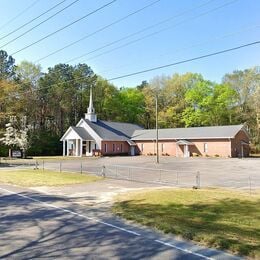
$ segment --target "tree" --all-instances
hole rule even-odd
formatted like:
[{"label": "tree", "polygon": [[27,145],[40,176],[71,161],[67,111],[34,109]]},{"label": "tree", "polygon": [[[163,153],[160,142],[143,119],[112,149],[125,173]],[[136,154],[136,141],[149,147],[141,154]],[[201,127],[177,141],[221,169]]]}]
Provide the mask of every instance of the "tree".
[{"label": "tree", "polygon": [[186,127],[195,126],[222,125],[233,124],[232,117],[234,113],[234,108],[237,101],[237,97],[236,92],[227,85],[223,84],[216,84],[212,82],[204,80],[199,81],[193,87],[186,92],[185,96],[185,100],[188,105],[183,112],[183,121]]},{"label": "tree", "polygon": [[9,147],[9,157],[11,157],[11,149],[15,147],[17,144],[16,136],[17,136],[16,130],[13,126],[15,119],[14,117],[10,117],[10,122],[6,124],[6,130],[4,134],[4,137],[0,139],[0,141],[4,144]]},{"label": "tree", "polygon": [[66,64],[59,64],[51,68],[49,68],[47,73],[39,80],[38,96],[40,108],[40,121],[41,128],[45,128],[50,129],[60,136],[69,125],[74,125],[83,116],[88,104],[89,88],[90,86],[94,86],[96,81],[96,76],[89,66],[85,64],[80,64],[73,66]]},{"label": "tree", "polygon": [[13,116],[11,117],[10,118],[10,122],[6,124],[6,131],[3,138],[0,139],[1,143],[2,142],[10,148],[9,151],[9,158],[11,155],[11,149],[18,147],[22,150],[23,154],[24,159],[25,158],[27,149],[28,149],[30,144],[29,141],[28,133],[31,127],[30,126],[26,124],[26,117],[22,117],[19,121],[17,117]]},{"label": "tree", "polygon": [[114,85],[110,83],[106,80],[99,76],[98,75],[96,83],[93,89],[94,100],[94,104],[98,118],[105,120],[114,120],[114,119],[119,117],[120,111],[119,95],[119,91]]},{"label": "tree", "polygon": [[242,122],[242,123],[246,122],[249,127],[251,133],[253,144],[260,146],[260,127],[259,123],[260,111],[259,113],[260,107],[259,101],[260,97],[260,67],[258,66],[253,68],[242,70],[244,71],[238,70],[234,71],[233,73],[227,74],[223,77],[223,82],[229,85],[233,89],[237,92],[238,97],[236,118],[237,122]]},{"label": "tree", "polygon": [[140,124],[141,120],[141,117],[144,112],[145,108],[144,99],[143,93],[136,88],[124,88],[120,90],[118,99],[119,97],[120,110],[119,108],[120,113],[118,117],[118,121]]},{"label": "tree", "polygon": [[25,85],[35,89],[37,86],[39,79],[43,76],[42,69],[40,65],[33,64],[32,62],[26,61],[25,60],[16,66],[15,71],[16,74],[19,81],[22,85]]},{"label": "tree", "polygon": [[5,80],[9,79],[13,79],[13,78],[15,74],[15,60],[12,56],[8,56],[7,52],[3,50],[0,50],[0,80],[6,79]]}]

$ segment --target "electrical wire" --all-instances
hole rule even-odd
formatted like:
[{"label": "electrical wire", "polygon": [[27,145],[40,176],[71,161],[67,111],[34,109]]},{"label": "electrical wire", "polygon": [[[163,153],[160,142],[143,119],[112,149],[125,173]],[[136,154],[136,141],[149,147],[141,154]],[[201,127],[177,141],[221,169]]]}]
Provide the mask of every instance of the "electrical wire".
[{"label": "electrical wire", "polygon": [[[108,28],[123,21],[132,16],[138,13],[162,0],[156,0],[149,4],[119,19],[91,33],[87,35],[86,35],[78,40],[75,41],[53,52],[35,61],[35,63],[36,63],[49,57],[52,56],[57,53],[82,41],[98,33],[103,31]],[[210,0],[212,1],[214,0]]]},{"label": "electrical wire", "polygon": [[73,5],[77,3],[77,2],[81,0],[75,0],[75,1],[66,6],[51,16],[44,20],[38,24],[34,26],[20,35],[11,40],[5,44],[1,46],[0,47],[0,48],[4,47],[20,38],[33,30],[41,25],[54,17],[65,10],[69,8]]},{"label": "electrical wire", "polygon": [[[182,24],[190,21],[196,19],[225,7],[239,0],[234,0],[227,3],[217,7],[209,10],[200,14],[187,19],[178,23],[162,29],[143,36],[114,48],[101,53],[96,55],[89,58],[88,57],[88,61],[99,57],[112,52],[140,41],[153,36],[159,34],[175,27]],[[67,63],[73,61],[88,55],[102,49],[111,45],[115,43],[111,43],[106,46],[103,46],[99,48],[89,52],[83,55],[84,56],[79,56],[75,58],[69,60],[64,63]],[[116,43],[120,41],[124,39],[120,39],[117,41],[114,42]]]},{"label": "electrical wire", "polygon": [[170,67],[186,63],[197,60],[204,59],[209,57],[218,55],[229,52],[244,48],[255,45],[260,44],[260,40],[258,41],[256,41],[241,45],[227,49],[199,56],[172,63],[155,67],[139,71],[123,75],[115,77],[108,79],[108,81],[112,81],[128,77],[132,76],[149,72],[157,70],[164,68]]},{"label": "electrical wire", "polygon": [[111,5],[117,1],[118,0],[113,0],[109,2],[94,10],[79,18],[55,31],[47,35],[32,43],[18,50],[11,54],[12,56],[18,53],[19,53],[24,50],[27,49],[32,46],[52,36],[65,29],[86,18],[95,13],[96,13],[101,10]]},{"label": "electrical wire", "polygon": [[[245,32],[254,30],[259,29],[260,29],[260,25],[256,25],[258,26],[254,26],[246,27],[241,30],[227,34],[221,36],[215,37],[213,37],[202,42],[198,42],[183,48],[178,49],[171,51],[175,54],[178,53],[197,47],[201,46],[206,45],[213,42],[215,43],[216,41],[224,39],[230,37],[238,35]],[[128,67],[132,65],[133,65],[133,63],[130,64],[120,65],[122,66],[118,67],[111,69],[111,67],[108,68],[110,69],[106,69],[99,72],[100,73],[102,73],[115,70],[119,68],[121,69],[124,67]],[[162,54],[152,60],[156,61],[154,60],[158,61],[158,59],[167,55],[168,56],[170,55],[169,52],[165,52],[167,53]]]},{"label": "electrical wire", "polygon": [[41,0],[37,0],[35,1],[30,5],[24,9],[24,10],[19,13],[14,17],[9,20],[4,24],[0,27],[0,30],[7,26],[9,24],[16,20],[17,18],[21,16],[30,9],[36,4],[38,4],[36,3],[40,1]]},{"label": "electrical wire", "polygon": [[17,28],[10,32],[0,38],[0,40],[1,40],[9,36],[18,31],[27,25],[31,23],[47,13],[54,9],[63,3],[67,1],[68,0],[63,0],[47,10],[34,18],[23,24]]},{"label": "electrical wire", "polygon": [[[260,44],[260,40],[256,41],[237,46],[230,48],[210,53],[195,57],[171,63],[142,70],[127,74],[121,75],[107,79],[107,81],[114,81],[120,79],[142,74],[153,71],[158,70],[169,67],[175,66],[186,63],[211,57],[226,53],[235,51],[241,49]],[[81,77],[79,77],[75,79],[68,80],[63,82],[52,84],[42,88],[40,90],[48,89],[53,86],[58,86],[65,83],[69,83],[73,82],[77,80],[85,79],[85,76]]]}]

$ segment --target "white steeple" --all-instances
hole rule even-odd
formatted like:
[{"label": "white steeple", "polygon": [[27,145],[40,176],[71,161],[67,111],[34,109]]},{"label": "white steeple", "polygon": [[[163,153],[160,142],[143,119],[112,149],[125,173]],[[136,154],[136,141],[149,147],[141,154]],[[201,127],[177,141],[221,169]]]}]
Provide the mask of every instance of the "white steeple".
[{"label": "white steeple", "polygon": [[86,119],[92,122],[97,122],[97,117],[95,113],[95,110],[93,106],[92,90],[92,85],[90,88],[90,93],[89,106],[87,112],[86,114],[85,112],[85,119]]}]

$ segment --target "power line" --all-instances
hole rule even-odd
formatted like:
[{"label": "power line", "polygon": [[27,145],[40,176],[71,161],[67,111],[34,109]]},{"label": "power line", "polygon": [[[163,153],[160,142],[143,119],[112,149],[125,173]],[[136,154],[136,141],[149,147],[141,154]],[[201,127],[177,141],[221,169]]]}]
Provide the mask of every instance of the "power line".
[{"label": "power line", "polygon": [[[239,0],[234,0],[227,3],[217,7],[209,10],[193,17],[185,20],[173,25],[162,29],[143,36],[129,42],[123,44],[119,46],[112,49],[108,50],[96,55],[89,58],[87,59],[90,60],[91,60],[106,54],[110,53],[114,51],[122,48],[127,46],[145,39],[163,32],[173,28],[177,26],[195,19],[208,14],[222,8],[227,6],[228,5],[232,4]],[[97,49],[96,49],[84,55],[84,56],[88,56],[87,55],[97,51]],[[77,59],[78,59],[78,57],[76,58],[65,62],[65,63],[73,61]],[[99,49],[99,50],[104,48],[108,46],[104,46],[100,48]],[[118,42],[121,41],[120,39]],[[111,45],[113,44],[108,44]]]},{"label": "power line", "polygon": [[160,1],[162,0],[157,0],[153,2],[131,13],[101,28],[87,35],[86,35],[78,40],[75,41],[53,52],[35,61],[35,63],[36,63],[49,57],[52,56],[57,53],[80,42],[102,31],[103,31],[108,28],[125,20],[131,16],[132,16],[142,11]]},{"label": "power line", "polygon": [[[146,31],[151,29],[155,27],[164,23],[168,22],[173,19],[183,15],[187,13],[195,10],[212,2],[216,0],[210,0],[203,4],[191,9],[185,10],[185,11],[171,17],[163,20],[159,22],[152,25],[146,27],[141,30],[138,31],[121,38],[112,42],[102,46],[96,49],[71,59],[65,62],[66,63],[68,63],[78,59],[95,52],[99,50],[103,49],[114,44],[122,41]],[[86,39],[86,36],[74,42],[42,58],[37,60],[36,62],[37,62],[46,58],[56,53],[81,41]]]},{"label": "power line", "polygon": [[128,77],[140,74],[146,73],[151,71],[158,70],[163,68],[170,67],[186,63],[193,61],[198,60],[225,53],[233,51],[244,48],[255,45],[260,44],[260,40],[258,41],[257,41],[249,43],[242,45],[237,46],[232,48],[226,49],[219,51],[207,54],[192,58],[164,65],[151,68],[144,70],[139,71],[123,75],[108,79],[108,81],[118,80],[119,79]]},{"label": "power line", "polygon": [[[9,44],[13,42],[30,32],[41,25],[47,21],[51,19],[57,15],[70,7],[79,1],[81,0],[75,0],[75,1],[66,6],[54,14],[49,17],[38,24],[34,26],[28,30],[16,37],[11,40],[5,44],[1,46],[0,47],[1,48],[2,48]],[[62,2],[66,1],[68,0],[65,0]]]},{"label": "power line", "polygon": [[[179,53],[186,50],[191,49],[195,47],[201,46],[205,45],[214,41],[215,42],[218,40],[220,40],[233,36],[241,34],[241,33],[253,30],[258,29],[260,28],[260,25],[256,25],[258,26],[253,26],[244,28],[241,30],[227,34],[216,37],[213,37],[202,42],[198,42],[194,44],[190,45],[186,47],[174,50],[173,51],[174,54]],[[133,64],[124,64],[126,65],[122,65],[113,69],[109,69],[103,70],[100,72],[99,73],[116,70],[118,68],[120,68],[132,65]],[[165,53],[160,55],[154,59],[152,60],[158,60],[159,57],[168,56],[169,56],[169,52],[167,52]],[[134,64],[136,64],[135,62]]]},{"label": "power line", "polygon": [[[127,36],[101,47],[89,52],[88,54],[92,53],[111,45],[117,42],[119,42],[123,40],[141,32],[149,29],[155,27],[155,26],[163,23],[173,19],[174,18],[178,17],[188,12],[193,11],[196,9],[201,7],[215,0],[211,0],[207,2],[194,8],[186,10],[183,12],[179,14],[172,17],[166,19],[160,22],[153,25],[147,27],[137,32]],[[137,40],[135,40],[125,44],[113,49],[100,54],[96,56],[89,58],[92,59],[107,53],[131,44],[131,43],[135,42],[152,35],[157,34],[157,32],[155,33],[149,34],[148,36],[142,37]],[[76,58],[68,60],[69,61],[67,61],[63,63],[68,63],[78,58],[77,56]],[[38,59],[38,60],[34,62],[37,62],[42,59]],[[212,10],[214,10],[220,8],[218,7],[214,9]],[[205,13],[205,14],[210,12],[211,10]],[[186,20],[184,21],[189,21],[190,19]],[[234,0],[231,2],[236,1],[238,0]],[[224,5],[220,7],[223,7],[227,4]],[[157,2],[156,0],[154,3]],[[172,27],[171,25],[170,29]],[[86,55],[85,53],[84,57]],[[141,10],[140,8],[139,10]],[[201,16],[200,14],[199,16]]]},{"label": "power line", "polygon": [[[175,66],[186,63],[211,57],[226,53],[235,51],[244,48],[260,44],[260,40],[256,41],[241,45],[226,49],[211,53],[183,60],[164,65],[159,66],[139,71],[127,74],[122,75],[108,79],[106,80],[108,81],[112,81],[137,75],[142,74],[153,71],[158,70],[169,67]],[[85,78],[85,76],[81,77],[79,77],[75,79],[68,80],[63,82],[52,84],[42,88],[39,90],[47,89],[53,86],[58,86],[65,83],[69,83],[73,82],[77,80],[80,80]]]},{"label": "power line", "polygon": [[7,26],[7,25],[11,23],[19,17],[21,16],[30,9],[38,2],[41,0],[37,0],[35,1],[30,5],[24,9],[24,10],[19,13],[14,17],[9,20],[4,24],[0,27],[0,30]]},{"label": "power line", "polygon": [[[143,28],[143,29],[136,32],[128,35],[112,42],[104,45],[100,47],[76,57],[73,58],[64,62],[65,63],[69,63],[73,61],[98,51],[115,44],[136,35],[153,28],[157,26],[167,22],[175,18],[183,15],[187,13],[188,12],[193,11],[204,6],[215,0],[211,0],[203,4],[191,9],[186,10],[176,15],[159,22],[147,27]],[[233,0],[231,1],[226,3],[222,5],[215,8],[209,10],[193,17],[187,19],[176,24],[146,35],[121,45],[110,50],[108,50],[92,57],[88,58],[88,60],[94,59],[103,55],[114,51],[127,46],[134,43],[155,35],[184,23],[208,14],[212,12],[222,8],[235,2],[239,0]],[[59,51],[68,47],[68,45],[64,47],[34,62],[37,62],[46,58],[58,52]],[[75,42],[71,44],[72,45],[76,44],[75,43]],[[79,39],[82,40],[83,38]]]},{"label": "power line", "polygon": [[[30,20],[17,28],[10,32],[0,38],[0,40],[1,40],[11,35],[24,27],[29,24],[36,20],[50,11],[54,9],[58,6],[67,1],[68,0],[63,0],[47,10],[36,17]],[[8,41],[8,43],[6,45],[10,43]]]},{"label": "power line", "polygon": [[14,55],[36,44],[44,40],[69,27],[82,20],[95,13],[96,13],[101,10],[112,4],[118,0],[113,0],[98,8],[93,11],[90,12],[83,16],[78,19],[77,19],[72,22],[49,34],[30,44],[18,50],[11,54],[12,55]]}]

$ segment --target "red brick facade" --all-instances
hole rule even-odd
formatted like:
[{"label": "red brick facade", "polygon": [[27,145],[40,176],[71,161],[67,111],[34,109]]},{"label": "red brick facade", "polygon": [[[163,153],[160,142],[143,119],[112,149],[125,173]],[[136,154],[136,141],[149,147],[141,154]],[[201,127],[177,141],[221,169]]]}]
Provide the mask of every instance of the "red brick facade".
[{"label": "red brick facade", "polygon": [[129,154],[130,152],[130,146],[127,142],[123,141],[102,141],[101,144],[101,154],[104,155],[112,155],[125,154]]},{"label": "red brick facade", "polygon": [[[245,132],[241,129],[233,139],[187,139],[193,145],[188,145],[189,156],[204,156],[227,157],[249,157],[249,146],[245,143],[249,143],[249,138]],[[184,157],[185,150],[185,145],[178,145],[176,140],[161,140],[158,142],[159,154],[162,155],[167,155],[179,157]],[[136,141],[139,153],[143,155],[156,155],[156,141]]]}]

